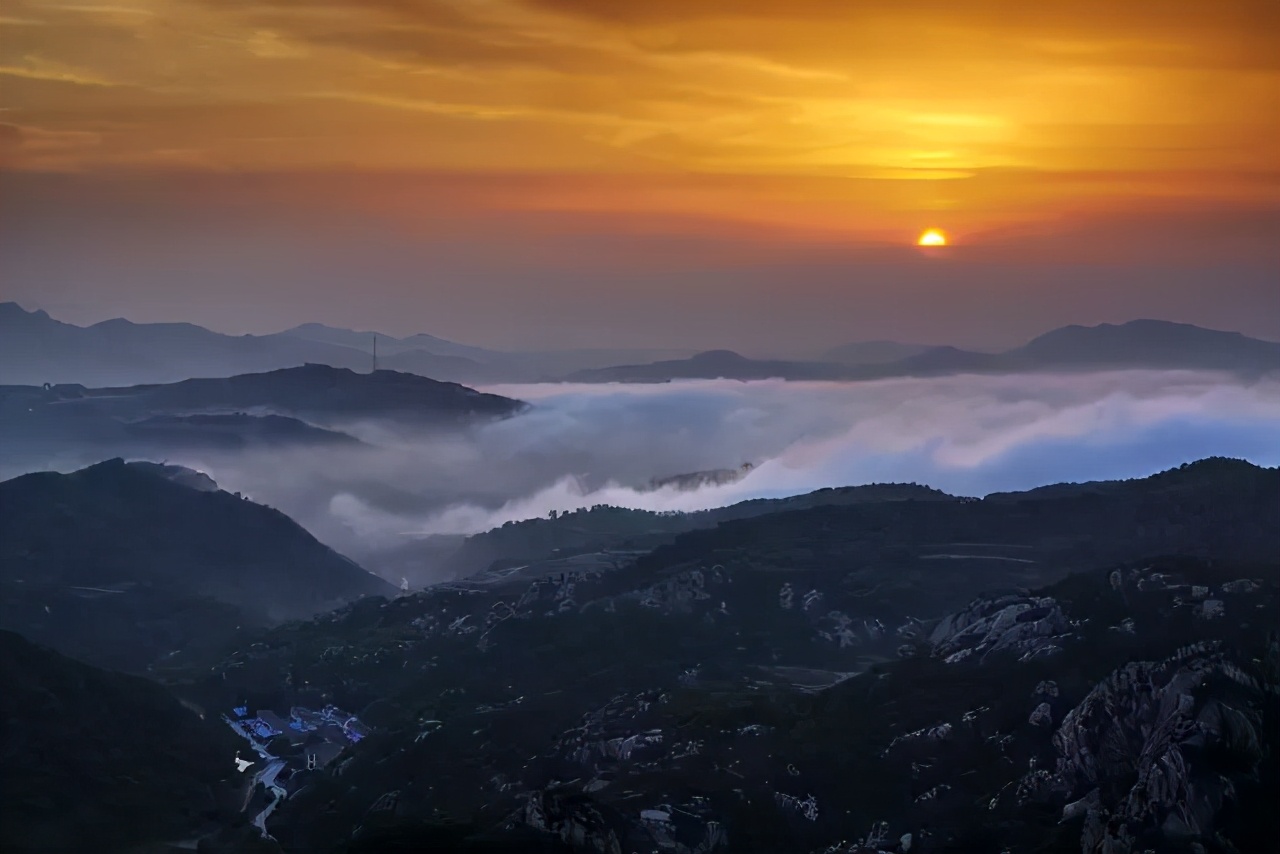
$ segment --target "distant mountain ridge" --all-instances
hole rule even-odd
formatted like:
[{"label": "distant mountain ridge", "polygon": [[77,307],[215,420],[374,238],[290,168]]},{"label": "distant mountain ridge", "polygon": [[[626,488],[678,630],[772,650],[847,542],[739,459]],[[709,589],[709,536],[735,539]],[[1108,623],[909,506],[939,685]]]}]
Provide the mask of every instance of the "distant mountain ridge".
[{"label": "distant mountain ridge", "polygon": [[423,352],[440,357],[464,360],[478,366],[509,354],[457,343],[424,333],[418,333],[403,339],[371,331],[355,331],[317,323],[307,323],[285,330],[278,335],[313,341],[351,348],[371,353],[375,339],[380,361],[406,353]]},{"label": "distant mountain ridge", "polygon": [[80,385],[0,386],[0,458],[9,468],[44,467],[49,457],[66,455],[85,463],[111,456],[148,457],[159,454],[209,450],[233,451],[260,448],[361,446],[360,442],[344,431],[357,422],[376,419],[386,426],[408,429],[455,430],[517,414],[527,408],[524,402],[414,375],[390,371],[361,373],[320,364],[224,378],[185,380],[177,383],[110,388],[87,388]]},{"label": "distant mountain ridge", "polygon": [[375,338],[380,368],[460,383],[583,382],[661,382],[680,379],[727,379],[850,380],[971,373],[1124,368],[1208,369],[1257,373],[1280,369],[1280,343],[1175,322],[1145,319],[1090,327],[1073,325],[1051,330],[1020,347],[997,353],[879,340],[854,342],[827,350],[816,360],[753,359],[729,350],[631,349],[609,348],[508,352],[461,344],[423,333],[402,338],[308,322],[270,335],[224,335],[189,323],[136,323],[118,318],[83,327],[58,321],[42,310],[28,311],[13,302],[0,303],[0,385],[40,385],[47,382],[103,386],[167,383],[203,376],[227,376],[314,364],[363,371],[372,369]]},{"label": "distant mountain ridge", "polygon": [[462,385],[389,370],[366,373],[316,364],[224,378],[197,378],[166,384],[97,389],[59,387],[51,390],[63,398],[59,405],[128,414],[140,409],[149,414],[183,415],[263,410],[274,414],[328,420],[370,417],[397,418],[418,422],[465,422],[472,419],[507,417],[525,407],[521,401],[480,392]]},{"label": "distant mountain ridge", "polygon": [[[900,377],[941,376],[966,373],[1001,373],[1119,369],[1161,369],[1216,370],[1255,374],[1280,370],[1280,343],[1251,338],[1238,333],[1207,329],[1188,324],[1144,319],[1117,325],[1067,326],[1047,332],[1020,347],[998,353],[977,352],[949,346],[918,348],[903,344],[899,352],[917,351],[899,358],[850,360],[858,345],[847,345],[845,363],[752,360],[731,351],[709,351],[688,359],[613,367],[575,372],[566,379],[576,382],[662,382],[679,379],[790,380],[864,380]],[[881,354],[892,352],[885,342],[878,342]],[[840,357],[841,349],[828,354]]]},{"label": "distant mountain ridge", "polygon": [[80,384],[90,386],[116,386],[175,382],[196,377],[221,377],[315,364],[361,371],[372,370],[375,337],[379,367],[447,381],[468,383],[521,382],[555,378],[573,370],[606,365],[633,358],[653,359],[671,355],[687,355],[687,351],[604,349],[561,350],[533,353],[500,351],[460,344],[422,333],[402,338],[311,323],[268,335],[225,335],[189,323],[137,323],[118,318],[82,327],[56,320],[43,310],[27,311],[15,302],[0,302],[0,385]]}]

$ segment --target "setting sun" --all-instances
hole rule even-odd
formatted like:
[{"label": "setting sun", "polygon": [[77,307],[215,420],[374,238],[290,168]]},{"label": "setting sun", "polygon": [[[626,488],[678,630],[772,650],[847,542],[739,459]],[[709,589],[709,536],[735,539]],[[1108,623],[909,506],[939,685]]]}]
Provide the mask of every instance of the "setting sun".
[{"label": "setting sun", "polygon": [[918,238],[917,245],[921,246],[932,247],[945,246],[949,243],[945,232],[938,229],[928,229]]}]

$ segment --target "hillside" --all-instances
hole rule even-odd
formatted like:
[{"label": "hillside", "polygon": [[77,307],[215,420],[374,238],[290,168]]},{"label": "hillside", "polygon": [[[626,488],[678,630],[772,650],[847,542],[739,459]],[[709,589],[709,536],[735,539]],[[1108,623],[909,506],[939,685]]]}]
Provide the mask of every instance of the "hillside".
[{"label": "hillside", "polygon": [[365,595],[391,592],[389,585],[320,543],[282,513],[148,464],[127,464],[117,458],[67,475],[47,472],[26,475],[0,483],[0,611],[4,625],[85,660],[138,670],[162,653],[232,635],[242,625],[263,625],[283,619],[309,616]]},{"label": "hillside", "polygon": [[335,448],[361,445],[344,430],[356,422],[378,420],[385,428],[455,430],[515,415],[527,407],[523,402],[409,374],[387,371],[366,374],[316,364],[258,374],[239,375],[223,379],[193,379],[170,384],[91,389],[80,385],[0,386],[0,459],[10,471],[43,468],[55,459],[80,464],[113,456],[146,457],[210,450],[227,452],[290,447]]},{"label": "hillside", "polygon": [[492,530],[474,535],[458,543],[455,538],[436,538],[402,547],[395,558],[399,575],[415,576],[412,565],[415,552],[432,555],[432,568],[446,577],[465,578],[493,566],[566,559],[598,552],[648,550],[672,541],[679,533],[711,527],[727,521],[816,506],[883,502],[955,500],[941,491],[914,484],[871,484],[862,486],[826,489],[783,499],[755,499],[720,508],[688,513],[664,513],[603,505],[554,516],[513,522]]},{"label": "hillside", "polygon": [[[521,572],[534,574],[568,566],[611,565],[632,552],[644,552],[674,543],[679,535],[764,516],[760,526],[802,525],[819,515],[781,516],[785,512],[827,507],[850,507],[822,524],[835,531],[834,539],[861,536],[867,526],[912,518],[913,524],[931,526],[951,512],[995,516],[1003,512],[992,505],[1069,498],[1078,502],[1061,506],[1086,508],[1092,496],[1109,493],[1126,514],[1134,508],[1130,499],[1150,500],[1183,491],[1201,501],[1221,490],[1221,500],[1232,506],[1266,491],[1258,483],[1276,475],[1242,460],[1209,459],[1146,478],[1085,484],[1058,484],[1022,492],[992,494],[981,502],[985,510],[950,510],[917,504],[962,504],[962,500],[924,486],[905,484],[879,484],[823,490],[783,499],[758,499],[695,513],[662,513],[604,505],[546,518],[528,519],[465,538],[435,537],[409,543],[369,557],[369,564],[387,577],[405,577],[416,582],[473,576],[491,569],[498,573],[522,565]],[[1135,524],[1146,528],[1173,524],[1150,509]],[[940,532],[928,535],[941,541],[950,535]]]},{"label": "hillside", "polygon": [[[1210,461],[1087,494],[1025,496],[1019,500],[873,502],[772,513],[687,533],[643,556],[614,555],[614,562],[494,572],[387,601],[364,600],[318,621],[280,627],[228,657],[205,687],[275,707],[322,694],[355,711],[376,730],[341,770],[287,800],[267,825],[287,850],[334,850],[375,827],[412,836],[416,822],[451,818],[485,840],[534,829],[592,852],[666,850],[742,851],[861,852],[854,840],[878,839],[869,850],[1065,852],[1124,827],[1155,850],[1168,850],[1161,823],[1167,815],[1195,814],[1194,838],[1207,845],[1219,831],[1246,851],[1264,830],[1255,813],[1237,811],[1204,786],[1224,775],[1245,808],[1275,793],[1273,688],[1280,675],[1268,646],[1278,631],[1280,471]],[[1104,784],[1091,808],[1087,758],[1116,736],[1131,746],[1133,762],[1157,749],[1158,709],[1142,705],[1142,679],[1169,695],[1167,708],[1223,724],[1205,735],[1208,750],[1179,742],[1178,784],[1151,793],[1152,814],[1124,804],[1134,781],[1123,756],[1098,769]],[[1064,805],[1084,798],[1078,818],[1059,826]],[[1124,712],[1100,717],[1088,711],[1101,703]]]},{"label": "hillside", "polygon": [[221,377],[315,364],[366,372],[373,364],[373,339],[378,338],[379,367],[452,382],[473,383],[541,381],[581,369],[603,367],[625,361],[664,358],[673,351],[650,349],[586,349],[512,353],[465,345],[421,333],[402,338],[311,323],[268,335],[226,335],[188,323],[136,323],[120,318],[81,327],[52,318],[44,311],[27,311],[14,302],[0,302],[0,385],[77,384],[95,386],[171,383],[194,377]]},{"label": "hillside", "polygon": [[90,412],[136,417],[140,415],[251,412],[265,412],[324,422],[371,418],[395,419],[424,424],[464,424],[472,420],[505,417],[515,413],[525,406],[521,402],[476,391],[465,386],[392,371],[365,373],[310,363],[300,367],[223,378],[191,379],[169,384],[95,389],[56,387],[51,390],[57,406],[74,415]]},{"label": "hillside", "polygon": [[15,854],[136,851],[145,843],[189,839],[217,818],[234,821],[235,755],[242,745],[224,725],[186,708],[164,688],[146,679],[96,669],[34,644],[9,631],[0,632],[0,768],[0,849]]}]

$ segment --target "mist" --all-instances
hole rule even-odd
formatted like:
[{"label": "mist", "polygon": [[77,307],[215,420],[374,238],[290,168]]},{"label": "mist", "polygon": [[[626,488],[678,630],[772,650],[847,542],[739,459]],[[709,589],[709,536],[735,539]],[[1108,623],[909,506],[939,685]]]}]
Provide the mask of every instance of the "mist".
[{"label": "mist", "polygon": [[[977,496],[1059,482],[1139,477],[1209,455],[1235,456],[1268,466],[1280,464],[1280,382],[1270,378],[1247,383],[1225,375],[1193,372],[1122,371],[1081,375],[969,376],[845,383],[694,381],[653,385],[518,385],[483,389],[533,403],[528,413],[451,437],[406,434],[368,423],[346,426],[368,444],[353,450],[293,450],[173,460],[207,471],[223,486],[289,512],[322,539],[356,557],[419,536],[475,533],[514,521],[601,504],[660,511],[695,511],[755,498],[785,497],[828,487],[880,482],[919,482],[953,494]],[[690,491],[647,488],[652,478],[749,463],[755,467],[738,482]]]},{"label": "mist", "polygon": [[[301,447],[243,452],[168,452],[167,460],[209,473],[223,488],[285,511],[327,544],[359,560],[431,535],[468,535],[515,521],[601,504],[658,511],[698,511],[750,499],[786,497],[827,487],[913,481],[957,495],[979,496],[1061,482],[1139,477],[1209,455],[1240,457],[1266,466],[1280,465],[1280,380],[1245,381],[1228,375],[1202,372],[1120,371],[1089,374],[974,376],[839,383],[692,381],[647,385],[503,385],[483,389],[532,403],[525,414],[453,434],[410,432],[382,422],[360,422],[340,426],[365,444],[350,447]],[[689,491],[649,488],[650,479],[713,469],[735,468],[750,462],[754,468],[737,482]],[[45,465],[67,471],[98,460],[69,454]]]}]

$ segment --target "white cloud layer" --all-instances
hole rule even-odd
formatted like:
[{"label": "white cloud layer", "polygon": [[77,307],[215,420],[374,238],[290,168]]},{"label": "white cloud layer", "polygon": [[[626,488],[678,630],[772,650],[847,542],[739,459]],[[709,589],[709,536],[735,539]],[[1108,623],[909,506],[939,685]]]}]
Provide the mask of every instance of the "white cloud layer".
[{"label": "white cloud layer", "polygon": [[[534,403],[529,413],[454,436],[406,435],[379,424],[350,425],[368,447],[168,455],[169,460],[207,471],[224,487],[286,511],[324,541],[357,559],[417,536],[473,533],[513,521],[599,504],[658,510],[699,510],[753,498],[789,496],[827,487],[879,482],[917,482],[963,496],[1024,489],[1049,483],[1142,476],[1205,456],[1237,456],[1272,467],[1280,463],[1280,377],[1247,382],[1225,375],[1191,372],[1122,371],[1090,374],[979,376],[835,383],[697,381],[654,385],[523,385],[485,389]],[[689,492],[642,489],[651,478],[740,465],[748,461],[756,467],[736,483]],[[63,459],[56,464],[63,470],[96,461]]]},{"label": "white cloud layer", "polygon": [[[815,383],[698,381],[655,385],[549,385],[487,388],[535,403],[530,414],[478,430],[461,453],[485,483],[537,473],[545,482],[518,491],[499,504],[464,500],[420,516],[397,514],[379,524],[375,509],[348,493],[330,503],[331,513],[368,532],[471,533],[513,521],[600,503],[656,510],[699,510],[753,498],[793,495],[831,486],[893,481],[921,482],[953,493],[979,495],[1055,482],[1134,477],[1209,455],[1242,456],[1267,465],[1280,465],[1280,382],[1266,380],[1245,384],[1214,373],[1128,371],[1080,375],[972,376],[851,383]],[[737,466],[746,461],[757,466],[740,482],[688,492],[638,490],[650,477]]]}]

